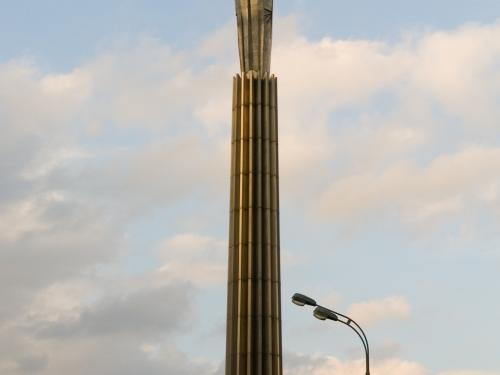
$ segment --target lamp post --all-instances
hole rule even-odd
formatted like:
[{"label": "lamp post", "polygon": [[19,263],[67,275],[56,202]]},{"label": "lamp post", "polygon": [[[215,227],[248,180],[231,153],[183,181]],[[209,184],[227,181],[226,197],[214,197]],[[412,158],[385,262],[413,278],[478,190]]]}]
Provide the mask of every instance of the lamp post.
[{"label": "lamp post", "polygon": [[299,306],[303,306],[307,305],[316,308],[313,312],[314,317],[322,321],[329,320],[336,321],[348,326],[354,331],[362,341],[365,352],[366,375],[370,375],[369,364],[369,346],[367,338],[361,327],[354,320],[347,316],[317,304],[315,300],[302,294],[296,293],[292,296],[292,302]]}]

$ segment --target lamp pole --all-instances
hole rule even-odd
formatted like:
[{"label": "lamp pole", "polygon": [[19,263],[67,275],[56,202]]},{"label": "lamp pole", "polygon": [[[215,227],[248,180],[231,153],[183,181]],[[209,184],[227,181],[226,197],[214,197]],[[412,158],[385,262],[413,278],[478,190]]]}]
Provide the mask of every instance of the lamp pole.
[{"label": "lamp pole", "polygon": [[313,314],[318,320],[328,320],[337,321],[351,328],[358,336],[362,341],[365,352],[366,375],[370,375],[370,369],[369,347],[368,340],[362,328],[352,318],[317,304],[315,300],[302,294],[296,293],[292,296],[292,302],[299,306],[304,306],[306,305],[315,307]]}]

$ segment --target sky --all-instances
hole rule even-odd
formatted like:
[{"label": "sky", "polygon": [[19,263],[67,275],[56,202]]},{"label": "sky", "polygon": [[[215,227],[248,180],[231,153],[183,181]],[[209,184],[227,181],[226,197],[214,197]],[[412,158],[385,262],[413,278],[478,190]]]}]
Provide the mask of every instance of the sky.
[{"label": "sky", "polygon": [[[75,2],[20,0],[3,4],[0,14],[0,319],[0,371],[1,375],[224,374],[231,88],[233,76],[239,69],[233,1],[121,0]],[[372,375],[500,375],[500,358],[498,354],[500,267],[500,160],[500,3],[496,0],[380,1],[276,0],[272,70],[279,79],[280,174],[284,367],[286,375],[350,374],[364,371],[362,345],[349,329],[313,319],[311,311],[290,304],[293,292],[305,293],[327,306],[350,315],[365,328],[372,350]]]}]

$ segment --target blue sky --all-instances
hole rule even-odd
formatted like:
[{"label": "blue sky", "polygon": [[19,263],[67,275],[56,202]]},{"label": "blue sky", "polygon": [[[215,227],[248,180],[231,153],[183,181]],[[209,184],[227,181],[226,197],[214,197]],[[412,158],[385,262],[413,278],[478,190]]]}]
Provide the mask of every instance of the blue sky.
[{"label": "blue sky", "polygon": [[[214,31],[231,20],[234,12],[226,1],[216,0],[208,2],[203,0],[162,2],[152,0],[92,1],[73,3],[50,0],[40,2],[21,0],[7,5],[0,16],[2,31],[0,38],[2,49],[0,57],[4,60],[19,56],[32,56],[49,69],[68,69],[84,61],[110,45],[124,39],[135,39],[140,36],[153,36],[179,48],[194,47],[206,34]],[[307,35],[314,38],[320,38],[328,35],[340,38],[381,38],[391,40],[398,39],[402,32],[424,29],[446,29],[458,27],[466,23],[488,23],[496,21],[500,6],[496,0],[460,1],[445,0],[417,2],[386,0],[375,3],[362,0],[352,1],[316,1],[293,0],[275,4],[277,14],[284,15],[293,13],[303,15]]]},{"label": "blue sky", "polygon": [[[0,175],[0,296],[0,373],[5,374],[220,374],[224,353],[225,290],[231,76],[238,70],[233,3],[225,1],[89,1],[76,4],[51,0],[40,2],[19,0],[4,6],[0,16]],[[350,313],[365,326],[374,351],[374,374],[497,375],[500,371],[496,341],[500,260],[500,180],[495,172],[500,166],[500,141],[497,120],[500,115],[500,3],[491,0],[422,2],[382,1],[293,1],[275,3],[273,71],[280,77],[280,143],[284,345],[287,375],[363,372],[361,347],[351,332],[313,320],[309,312],[290,305],[289,296],[296,291],[307,293],[333,308]]]}]

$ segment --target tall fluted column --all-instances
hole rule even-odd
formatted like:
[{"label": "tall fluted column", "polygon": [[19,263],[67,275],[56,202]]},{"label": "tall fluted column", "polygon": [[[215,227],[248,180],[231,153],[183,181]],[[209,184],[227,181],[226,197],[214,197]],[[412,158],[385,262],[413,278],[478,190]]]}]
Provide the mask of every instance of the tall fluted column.
[{"label": "tall fluted column", "polygon": [[236,0],[241,65],[242,73],[233,79],[233,107],[232,130],[230,208],[228,291],[226,359],[226,375],[282,375],[280,268],[279,225],[278,137],[277,78],[269,74],[272,24],[272,0]]}]

